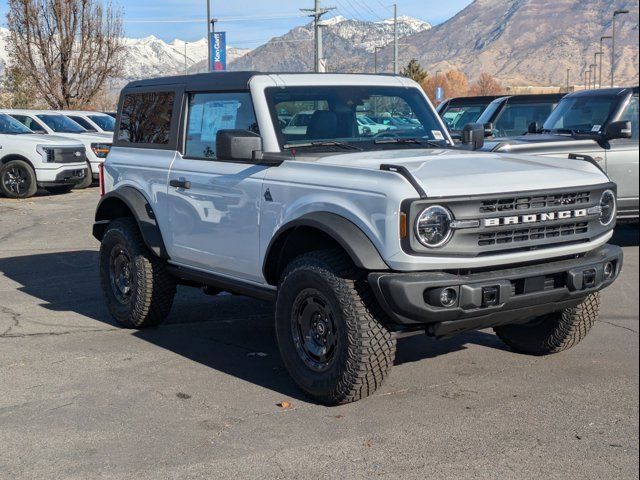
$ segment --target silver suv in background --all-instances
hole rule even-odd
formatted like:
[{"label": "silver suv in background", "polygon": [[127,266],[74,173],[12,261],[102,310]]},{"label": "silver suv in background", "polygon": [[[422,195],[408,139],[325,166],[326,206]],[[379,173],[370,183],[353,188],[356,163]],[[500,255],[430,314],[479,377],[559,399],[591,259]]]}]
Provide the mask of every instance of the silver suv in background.
[{"label": "silver suv in background", "polygon": [[498,138],[484,143],[483,151],[506,152],[518,154],[532,154],[553,157],[567,157],[587,159],[597,164],[618,185],[618,220],[638,221],[639,216],[639,87],[579,91],[565,97],[542,125],[542,129],[534,129],[540,133],[531,133],[513,138]]}]

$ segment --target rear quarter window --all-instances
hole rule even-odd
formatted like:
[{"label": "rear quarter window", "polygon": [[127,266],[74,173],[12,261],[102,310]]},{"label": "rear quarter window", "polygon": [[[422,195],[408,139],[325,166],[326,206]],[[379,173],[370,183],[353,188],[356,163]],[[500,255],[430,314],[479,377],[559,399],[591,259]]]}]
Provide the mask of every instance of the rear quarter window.
[{"label": "rear quarter window", "polygon": [[176,141],[172,137],[172,127],[174,111],[176,104],[176,91],[155,91],[140,93],[126,93],[123,101],[117,138],[118,142],[129,144],[136,144],[169,148]]}]

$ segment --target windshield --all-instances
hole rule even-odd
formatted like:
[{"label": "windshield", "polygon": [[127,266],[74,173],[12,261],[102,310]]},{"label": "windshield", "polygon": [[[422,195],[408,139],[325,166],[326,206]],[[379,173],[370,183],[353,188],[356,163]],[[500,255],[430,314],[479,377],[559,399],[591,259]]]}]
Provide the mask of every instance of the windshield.
[{"label": "windshield", "polygon": [[89,115],[88,117],[104,131],[109,132],[113,132],[115,129],[115,119],[108,115]]},{"label": "windshield", "polygon": [[[273,117],[279,120],[275,125],[281,148],[303,147],[321,149],[331,149],[349,146],[364,150],[380,150],[406,145],[412,148],[434,147],[434,142],[439,142],[443,146],[447,145],[446,134],[419,89],[380,86],[328,87],[311,87],[267,88],[266,95]],[[287,127],[282,127],[284,117],[294,115]],[[384,123],[374,120],[381,118],[396,120]]]},{"label": "windshield", "polygon": [[30,134],[35,133],[26,127],[21,123],[10,116],[6,114],[0,114],[0,134],[10,134],[14,135],[19,134]]},{"label": "windshield", "polygon": [[42,115],[37,115],[47,126],[57,133],[86,133],[87,131],[77,123],[63,115],[55,114],[40,114]]},{"label": "windshield", "polygon": [[79,116],[69,115],[68,116],[69,118],[80,125],[81,126],[86,130],[90,132],[97,132],[97,129],[93,126],[91,125],[89,121],[84,118]]},{"label": "windshield", "polygon": [[461,131],[466,124],[470,123],[474,123],[478,120],[488,104],[488,102],[484,103],[478,103],[463,105],[452,105],[440,112],[441,117],[451,131]]},{"label": "windshield", "polygon": [[543,127],[543,131],[554,133],[570,133],[575,132],[579,133],[600,132],[607,120],[614,112],[617,107],[618,99],[613,96],[578,96],[564,98],[555,110],[544,123]]}]

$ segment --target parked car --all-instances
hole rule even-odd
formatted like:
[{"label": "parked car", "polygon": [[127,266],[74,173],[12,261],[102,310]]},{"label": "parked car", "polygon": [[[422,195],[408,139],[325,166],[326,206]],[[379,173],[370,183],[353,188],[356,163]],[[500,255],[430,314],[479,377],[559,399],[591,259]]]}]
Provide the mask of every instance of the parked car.
[{"label": "parked car", "polygon": [[84,111],[60,111],[65,115],[83,127],[89,132],[96,133],[104,133],[112,136],[115,129],[115,118],[109,115],[100,112]]},{"label": "parked car", "polygon": [[93,181],[98,179],[99,173],[99,165],[103,163],[110,150],[114,135],[103,133],[91,133],[59,111],[37,110],[0,110],[2,112],[10,115],[36,133],[63,136],[83,143],[86,149],[87,163],[90,174],[77,188],[87,188]]},{"label": "parked car", "polygon": [[[93,234],[101,243],[99,258],[102,292],[111,315],[125,327],[143,328],[161,324],[169,314],[178,284],[205,288],[210,295],[222,290],[275,301],[275,334],[285,367],[299,387],[314,399],[329,404],[352,402],[375,392],[394,363],[397,337],[423,334],[441,338],[465,331],[492,327],[513,350],[536,355],[556,353],[579,343],[599,316],[599,291],[615,281],[623,262],[621,247],[607,244],[615,228],[616,187],[598,167],[586,161],[454,150],[450,135],[420,86],[408,78],[376,75],[306,74],[267,74],[238,72],[193,75],[132,82],[122,91],[114,146],[104,166],[103,195],[96,211]],[[357,107],[373,104],[402,104],[421,125],[411,138],[399,130],[383,132],[384,137],[361,136],[357,127]],[[287,134],[276,117],[285,105],[300,111],[312,101],[322,108],[311,114],[304,134]],[[480,128],[477,145],[485,138]]]},{"label": "parked car", "polygon": [[308,126],[315,111],[303,111],[296,114],[292,117],[290,121],[283,130],[283,133],[290,135],[305,135],[307,131]]},{"label": "parked car", "polygon": [[517,95],[501,97],[491,102],[478,119],[476,123],[487,125],[487,129],[494,137],[509,137],[522,135],[528,132],[532,125],[542,125],[565,94]]},{"label": "parked car", "polygon": [[451,133],[456,135],[460,134],[464,126],[471,123],[476,123],[484,111],[489,105],[493,101],[501,97],[495,96],[475,96],[471,97],[458,97],[447,99],[440,104],[436,109]]},{"label": "parked car", "polygon": [[639,126],[638,87],[580,91],[566,96],[544,123],[540,134],[529,134],[515,138],[499,139],[485,143],[484,150],[489,151],[539,155],[555,157],[566,157],[570,154],[586,157],[596,162],[618,186],[618,220],[639,221],[639,188],[638,184],[639,172]]},{"label": "parked car", "polygon": [[364,115],[356,115],[358,126],[361,135],[376,135],[382,132],[396,129],[397,127],[390,125],[386,125],[377,123],[370,118]]},{"label": "parked car", "polygon": [[87,174],[85,147],[79,142],[58,136],[36,134],[9,115],[0,113],[0,194],[10,198],[27,198],[33,196],[39,186],[53,193],[64,193],[83,181]]}]

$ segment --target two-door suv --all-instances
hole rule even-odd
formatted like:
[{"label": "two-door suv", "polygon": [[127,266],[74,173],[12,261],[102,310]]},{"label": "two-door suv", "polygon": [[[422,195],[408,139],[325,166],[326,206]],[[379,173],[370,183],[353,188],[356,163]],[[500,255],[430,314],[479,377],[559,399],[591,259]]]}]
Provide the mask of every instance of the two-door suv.
[{"label": "two-door suv", "polygon": [[[616,280],[622,265],[621,248],[606,244],[613,234],[616,212],[616,187],[599,168],[588,161],[474,152],[484,138],[484,128],[463,132],[470,150],[454,150],[447,130],[418,84],[402,77],[324,74],[267,74],[242,72],[207,74],[132,82],[121,93],[113,147],[101,174],[103,196],[97,208],[93,233],[101,241],[100,270],[103,291],[110,312],[124,327],[141,328],[159,324],[169,315],[177,283],[204,288],[209,293],[226,291],[275,301],[275,332],[285,367],[302,390],[325,404],[356,401],[377,389],[393,364],[397,337],[423,333],[438,338],[490,326],[514,350],[530,354],[550,354],[571,347],[585,336],[599,315],[599,291]],[[363,135],[356,116],[414,118],[411,127]],[[312,111],[306,130],[285,132],[287,122],[279,117]]]}]

